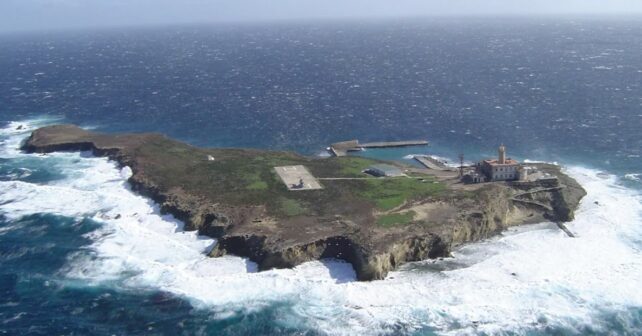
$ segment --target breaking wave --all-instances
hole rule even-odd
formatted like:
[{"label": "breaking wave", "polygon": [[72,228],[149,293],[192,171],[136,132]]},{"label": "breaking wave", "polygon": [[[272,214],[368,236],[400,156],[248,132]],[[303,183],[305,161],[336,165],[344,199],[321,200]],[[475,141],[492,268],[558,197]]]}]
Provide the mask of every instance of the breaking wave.
[{"label": "breaking wave", "polygon": [[217,241],[183,230],[182,224],[171,216],[161,214],[155,204],[131,191],[126,180],[132,172],[103,158],[96,158],[84,153],[58,153],[42,156],[19,153],[17,147],[30,130],[45,122],[33,120],[18,130],[19,123],[13,123],[1,130],[0,157],[14,161],[33,171],[45,168],[57,172],[57,177],[38,183],[29,180],[29,176],[16,176],[0,182],[0,214],[13,221],[40,212],[76,218],[89,218],[101,224],[100,228],[86,235],[92,242],[91,247],[75,252],[61,271],[70,281],[87,286],[110,286],[130,288],[155,288],[187,298],[200,309],[212,310],[230,317],[240,310],[256,310],[276,302],[286,302],[289,308],[285,321],[332,334],[364,334],[433,331],[444,334],[513,332],[520,333],[560,329],[573,333],[606,332],[615,318],[624,332],[633,333],[641,327],[629,310],[642,308],[642,274],[641,227],[642,199],[637,191],[620,186],[616,175],[601,175],[595,170],[572,166],[566,171],[581,183],[588,193],[577,212],[575,220],[567,225],[578,237],[570,239],[550,222],[511,229],[495,238],[463,247],[455,251],[452,258],[408,264],[382,281],[357,282],[350,264],[330,260],[307,263],[293,269],[257,272],[255,263],[236,257],[209,258],[205,255]]}]

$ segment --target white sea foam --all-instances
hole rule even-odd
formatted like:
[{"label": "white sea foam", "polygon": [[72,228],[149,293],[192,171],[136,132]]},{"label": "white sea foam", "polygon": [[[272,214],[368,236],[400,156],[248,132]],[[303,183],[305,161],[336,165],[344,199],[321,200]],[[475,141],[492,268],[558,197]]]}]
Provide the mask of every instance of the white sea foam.
[{"label": "white sea foam", "polygon": [[525,163],[533,163],[531,164],[540,163],[545,163],[549,164],[558,165],[559,163],[555,161],[546,161],[538,160],[526,159],[522,161]]},{"label": "white sea foam", "polygon": [[39,127],[49,124],[61,118],[54,117],[43,117],[39,118],[31,119],[20,122],[10,122],[4,127],[0,128],[0,137],[1,141],[0,150],[0,158],[9,158],[14,157],[20,154],[20,150],[19,150],[21,142],[26,138],[26,136]]},{"label": "white sea foam", "polygon": [[317,158],[318,157],[325,158],[331,157],[332,155],[329,151],[325,150],[326,151],[320,151],[316,153]]},{"label": "white sea foam", "polygon": [[80,279],[89,284],[113,283],[131,288],[156,288],[185,296],[204,309],[210,309],[222,314],[233,314],[239,309],[259,309],[273,302],[284,301],[289,303],[291,316],[282,317],[292,323],[300,323],[335,334],[368,334],[382,331],[385,325],[400,324],[410,329],[428,325],[447,334],[484,332],[493,333],[503,330],[520,331],[548,326],[568,326],[599,323],[594,316],[600,311],[642,306],[642,254],[639,247],[641,199],[635,191],[619,187],[615,176],[599,177],[597,171],[576,167],[568,170],[588,191],[575,220],[567,225],[579,238],[570,239],[549,223],[520,227],[488,241],[469,245],[456,251],[454,257],[441,261],[416,263],[390,275],[386,280],[367,283],[355,282],[354,272],[348,264],[332,261],[306,263],[293,269],[257,272],[254,264],[238,257],[208,258],[203,255],[216,241],[181,231],[181,224],[170,216],[160,215],[155,205],[130,191],[126,182],[131,173],[128,169],[121,170],[105,159],[67,153],[51,155],[43,159],[58,165],[68,178],[43,185],[14,181],[0,183],[0,212],[12,219],[34,213],[48,212],[73,217],[90,217],[104,225],[91,234],[93,256],[80,252],[70,259],[64,271],[70,279]]},{"label": "white sea foam", "polygon": [[636,181],[641,181],[642,174],[637,173],[632,173],[628,174],[625,174],[624,178],[629,180]]}]

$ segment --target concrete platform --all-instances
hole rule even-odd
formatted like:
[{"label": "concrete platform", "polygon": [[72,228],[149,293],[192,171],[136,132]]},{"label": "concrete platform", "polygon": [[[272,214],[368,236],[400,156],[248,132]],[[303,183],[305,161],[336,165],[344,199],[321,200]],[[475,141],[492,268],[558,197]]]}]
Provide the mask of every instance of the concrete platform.
[{"label": "concrete platform", "polygon": [[451,167],[450,167],[439,161],[432,158],[432,157],[425,155],[426,156],[420,155],[415,155],[414,159],[429,169],[441,171],[457,171],[457,168]]},{"label": "concrete platform", "polygon": [[[273,167],[286,186],[290,191],[311,190],[315,190],[323,188],[315,177],[309,172],[305,166],[301,165],[294,166],[287,166]],[[303,187],[299,188],[295,186],[299,184],[301,178],[303,181]]]},{"label": "concrete platform", "polygon": [[338,156],[344,156],[348,155],[348,152],[362,150],[366,148],[378,148],[399,147],[416,146],[420,146],[429,145],[428,141],[422,140],[401,141],[383,142],[377,142],[365,143],[361,144],[358,140],[349,140],[351,141],[346,141],[334,143],[330,145],[329,150],[333,155]]},{"label": "concrete platform", "polygon": [[376,148],[399,147],[421,146],[425,146],[429,144],[428,141],[422,140],[413,140],[409,141],[401,141],[381,142],[377,142],[365,143],[358,145],[362,148]]}]

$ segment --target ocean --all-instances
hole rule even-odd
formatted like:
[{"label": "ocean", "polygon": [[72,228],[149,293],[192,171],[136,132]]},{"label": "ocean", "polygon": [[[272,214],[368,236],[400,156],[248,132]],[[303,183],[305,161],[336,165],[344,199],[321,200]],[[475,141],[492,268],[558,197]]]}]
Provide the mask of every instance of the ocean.
[{"label": "ocean", "polygon": [[[193,26],[0,34],[0,298],[0,333],[14,335],[421,335],[642,335],[642,36],[641,18],[479,18]],[[359,155],[410,162],[409,155],[428,153],[453,161],[462,152],[468,162],[496,155],[497,145],[504,143],[513,159],[558,163],[589,192],[568,227],[578,236],[571,240],[551,222],[513,228],[494,238],[458,248],[451,258],[410,263],[380,281],[356,282],[353,267],[339,260],[312,261],[292,269],[257,272],[254,263],[237,257],[208,258],[204,255],[217,241],[183,230],[183,223],[159,211],[157,204],[132,192],[127,182],[131,170],[87,153],[24,154],[18,146],[36,127],[69,122],[100,132],[160,132],[198,146],[280,149],[321,157],[329,143],[356,138],[363,141],[429,139],[431,146],[365,151]]]}]

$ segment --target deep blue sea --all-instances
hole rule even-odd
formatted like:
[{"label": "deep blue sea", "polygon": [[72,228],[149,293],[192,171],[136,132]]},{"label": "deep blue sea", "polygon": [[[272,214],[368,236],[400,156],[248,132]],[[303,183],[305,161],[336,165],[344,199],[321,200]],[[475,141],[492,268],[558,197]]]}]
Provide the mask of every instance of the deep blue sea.
[{"label": "deep blue sea", "polygon": [[[194,26],[0,34],[0,333],[15,335],[429,335],[437,334],[526,335],[641,335],[642,323],[642,18],[480,18]],[[469,162],[494,155],[498,145],[504,143],[513,159],[557,162],[589,191],[573,221],[567,225],[578,237],[571,240],[549,222],[512,229],[495,238],[461,247],[448,259],[409,264],[380,282],[358,283],[350,265],[334,259],[307,263],[294,269],[257,272],[254,264],[238,257],[208,258],[203,254],[217,242],[182,230],[182,223],[159,212],[156,205],[128,189],[129,169],[86,153],[24,154],[17,148],[35,127],[57,123],[73,123],[101,132],[160,132],[199,146],[249,147],[292,150],[308,155],[325,155],[324,147],[333,142],[352,139],[365,141],[427,139],[432,146],[389,150],[370,150],[359,154],[409,162],[408,155],[426,153],[452,160],[463,152]]]}]

